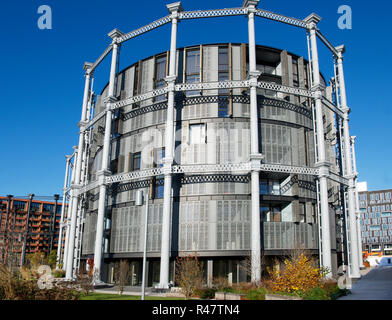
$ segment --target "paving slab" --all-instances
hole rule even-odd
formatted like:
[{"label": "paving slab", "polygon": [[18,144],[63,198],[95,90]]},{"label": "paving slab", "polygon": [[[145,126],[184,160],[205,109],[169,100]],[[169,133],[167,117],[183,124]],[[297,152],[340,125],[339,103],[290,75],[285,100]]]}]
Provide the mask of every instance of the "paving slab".
[{"label": "paving slab", "polygon": [[340,298],[337,300],[392,300],[392,266],[387,266],[385,267],[378,267],[372,269],[364,275],[353,285],[351,290],[351,294]]}]

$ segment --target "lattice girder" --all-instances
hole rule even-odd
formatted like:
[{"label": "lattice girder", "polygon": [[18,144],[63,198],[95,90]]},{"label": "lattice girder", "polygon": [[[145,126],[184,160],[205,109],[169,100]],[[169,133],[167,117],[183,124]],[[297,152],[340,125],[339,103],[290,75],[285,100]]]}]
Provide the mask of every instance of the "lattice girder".
[{"label": "lattice girder", "polygon": [[117,40],[117,43],[122,43],[133,38],[164,25],[170,22],[172,20],[171,19],[170,15],[164,17],[154,21],[151,23],[147,25],[130,32],[121,37]]}]

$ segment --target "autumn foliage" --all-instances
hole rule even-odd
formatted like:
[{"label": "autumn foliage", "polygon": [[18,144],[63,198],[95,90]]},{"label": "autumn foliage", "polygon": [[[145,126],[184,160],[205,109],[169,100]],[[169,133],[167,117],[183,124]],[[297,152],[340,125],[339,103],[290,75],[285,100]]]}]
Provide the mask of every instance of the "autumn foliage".
[{"label": "autumn foliage", "polygon": [[284,262],[284,267],[280,270],[269,270],[273,290],[279,292],[297,293],[304,292],[317,287],[322,286],[322,280],[326,272],[322,269],[313,266],[311,260],[303,254],[298,257],[290,260],[286,259]]}]

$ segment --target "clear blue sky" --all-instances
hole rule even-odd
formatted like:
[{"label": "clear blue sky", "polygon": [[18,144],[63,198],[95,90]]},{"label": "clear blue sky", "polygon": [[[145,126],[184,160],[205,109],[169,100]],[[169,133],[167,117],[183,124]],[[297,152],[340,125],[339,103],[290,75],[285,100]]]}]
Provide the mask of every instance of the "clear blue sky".
[{"label": "clear blue sky", "polygon": [[[176,1],[84,0],[75,1],[43,0],[24,0],[23,2],[5,1],[1,6],[0,17],[1,39],[0,64],[1,121],[0,194],[26,195],[30,193],[46,196],[61,192],[64,180],[65,154],[70,154],[78,141],[77,126],[80,116],[84,83],[83,62],[88,61],[94,62],[111,41],[106,34],[116,27],[126,33],[168,14],[165,4]],[[345,72],[349,105],[351,109],[350,133],[357,136],[357,160],[360,181],[367,181],[370,190],[392,188],[390,129],[392,117],[390,93],[392,89],[391,78],[392,43],[390,39],[390,15],[392,4],[386,1],[371,2],[357,1],[314,1],[307,0],[285,1],[263,0],[258,7],[301,19],[314,11],[324,19],[319,24],[320,29],[334,45],[345,44],[347,49],[345,56]],[[183,21],[179,24],[178,37],[178,46],[218,42],[247,42],[247,18],[241,17],[205,19],[196,21]],[[307,52],[305,31],[282,24],[257,18],[256,23],[256,43],[281,48],[306,57]],[[169,49],[170,35],[170,25],[165,26],[127,42],[122,48],[121,69],[139,59]],[[243,0],[183,0],[184,10],[210,9],[240,7]],[[338,7],[344,4],[350,5],[353,13],[353,30],[341,30],[337,27]],[[40,5],[51,5],[53,15],[52,30],[40,30],[37,26],[38,15],[37,10]],[[319,41],[321,70],[328,80],[332,74],[332,57]],[[108,79],[109,58],[96,71],[95,91],[99,92]]]}]

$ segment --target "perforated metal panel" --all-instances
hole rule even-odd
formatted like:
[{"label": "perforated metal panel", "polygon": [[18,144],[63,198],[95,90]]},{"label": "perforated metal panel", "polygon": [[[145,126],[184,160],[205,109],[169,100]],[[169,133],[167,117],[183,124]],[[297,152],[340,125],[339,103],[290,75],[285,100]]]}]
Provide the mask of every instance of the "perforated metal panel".
[{"label": "perforated metal panel", "polygon": [[318,249],[317,230],[317,224],[284,222],[263,222],[264,238],[264,249],[282,250],[287,249]]},{"label": "perforated metal panel", "polygon": [[[193,201],[191,202],[181,203],[180,209],[179,240],[179,250],[185,251],[222,250],[249,250],[250,237],[249,230],[250,226],[248,201],[213,201],[209,203],[204,201]],[[216,215],[211,210],[211,203],[214,210]]]},{"label": "perforated metal panel", "polygon": [[96,230],[97,214],[95,213],[87,213],[85,219],[85,220],[82,245],[82,253],[85,254],[93,254],[94,252],[95,238]]}]

